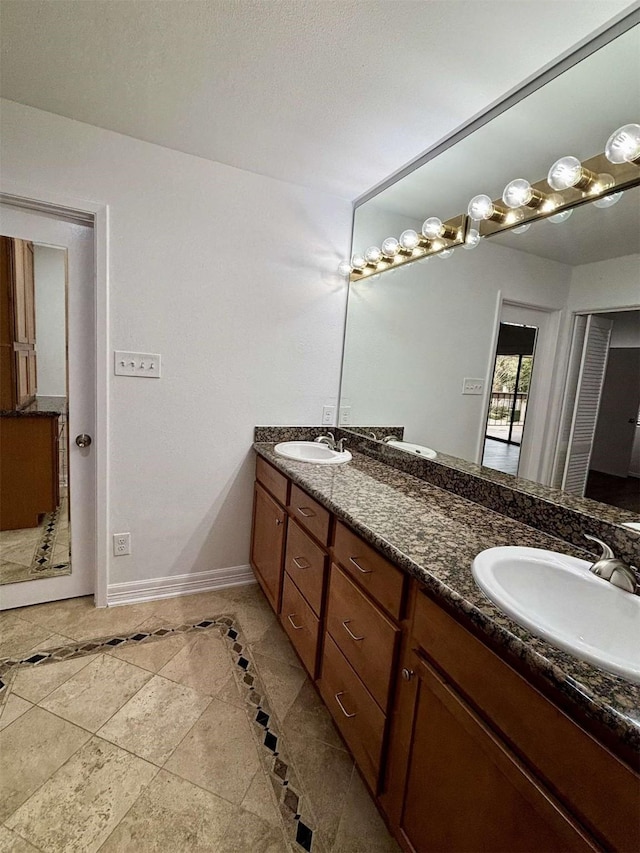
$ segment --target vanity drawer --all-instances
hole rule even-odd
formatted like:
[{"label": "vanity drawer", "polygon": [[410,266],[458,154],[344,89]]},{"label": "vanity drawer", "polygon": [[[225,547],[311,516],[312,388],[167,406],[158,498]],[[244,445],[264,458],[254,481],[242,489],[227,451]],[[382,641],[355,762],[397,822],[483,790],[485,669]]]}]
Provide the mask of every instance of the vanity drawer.
[{"label": "vanity drawer", "polygon": [[358,677],[328,634],[325,638],[321,679],[319,685],[321,694],[364,777],[372,790],[376,791],[380,768],[383,739],[386,718],[360,681]]},{"label": "vanity drawer", "polygon": [[327,555],[301,528],[297,523],[291,520],[288,527],[285,561],[285,569],[317,615],[320,614],[322,602]]},{"label": "vanity drawer", "polygon": [[274,468],[261,457],[257,455],[256,462],[256,478],[282,505],[287,506],[288,487],[289,483],[288,479]]},{"label": "vanity drawer", "polygon": [[284,577],[281,616],[283,626],[299,656],[312,678],[316,676],[316,665],[319,630],[319,621],[306,601],[289,576],[285,573]]},{"label": "vanity drawer", "polygon": [[624,850],[640,850],[640,824],[637,819],[640,799],[640,776],[610,752],[480,641],[420,589],[416,596],[412,635],[427,655],[489,723],[533,767],[534,771],[596,837],[603,840],[605,849]]},{"label": "vanity drawer", "polygon": [[386,711],[391,683],[397,640],[401,632],[358,588],[337,566],[333,565],[331,569],[331,578],[326,623],[327,630],[380,707]]},{"label": "vanity drawer", "polygon": [[330,515],[327,510],[297,486],[292,485],[289,507],[293,517],[323,545],[328,544],[328,538]]},{"label": "vanity drawer", "polygon": [[344,525],[338,522],[336,527],[333,550],[334,558],[350,576],[396,619],[400,619],[404,587],[406,578],[403,572],[389,562]]}]

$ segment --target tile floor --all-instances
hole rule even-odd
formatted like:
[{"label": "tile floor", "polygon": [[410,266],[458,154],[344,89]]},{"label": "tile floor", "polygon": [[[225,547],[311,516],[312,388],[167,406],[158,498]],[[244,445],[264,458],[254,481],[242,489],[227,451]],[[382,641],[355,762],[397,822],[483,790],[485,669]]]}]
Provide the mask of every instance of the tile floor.
[{"label": "tile floor", "polygon": [[[63,851],[118,853],[157,851],[218,851],[222,853],[276,853],[309,849],[315,853],[391,853],[399,849],[387,832],[335,728],[257,585],[96,611],[90,598],[72,599],[0,613],[0,658],[24,659],[46,649],[78,646],[96,638],[145,637],[115,646],[101,646],[65,660],[25,664],[10,671],[0,722],[0,852]],[[229,622],[200,629],[185,627],[224,614]],[[182,631],[147,638],[153,631],[180,626]]]},{"label": "tile floor", "polygon": [[39,526],[25,529],[0,531],[0,584],[13,583],[33,580],[39,577],[52,577],[71,574],[68,501],[64,487],[60,505],[56,514],[48,514],[42,518]]}]

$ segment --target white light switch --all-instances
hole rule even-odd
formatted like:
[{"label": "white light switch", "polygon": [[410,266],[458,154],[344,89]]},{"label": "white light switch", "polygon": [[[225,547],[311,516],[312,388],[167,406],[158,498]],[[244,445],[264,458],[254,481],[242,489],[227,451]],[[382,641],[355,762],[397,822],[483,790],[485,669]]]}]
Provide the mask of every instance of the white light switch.
[{"label": "white light switch", "polygon": [[116,375],[143,377],[144,378],[160,378],[161,356],[157,354],[129,352],[115,351],[114,356],[114,371]]},{"label": "white light switch", "polygon": [[482,395],[484,391],[484,379],[464,378],[462,394],[465,395]]}]

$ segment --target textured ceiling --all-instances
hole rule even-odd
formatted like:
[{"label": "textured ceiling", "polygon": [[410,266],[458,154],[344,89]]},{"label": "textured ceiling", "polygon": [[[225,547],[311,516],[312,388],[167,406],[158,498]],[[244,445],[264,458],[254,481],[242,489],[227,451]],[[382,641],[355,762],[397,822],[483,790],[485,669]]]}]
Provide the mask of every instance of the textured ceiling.
[{"label": "textured ceiling", "polygon": [[354,199],[628,6],[617,0],[195,0],[1,0],[2,97],[188,153]]}]

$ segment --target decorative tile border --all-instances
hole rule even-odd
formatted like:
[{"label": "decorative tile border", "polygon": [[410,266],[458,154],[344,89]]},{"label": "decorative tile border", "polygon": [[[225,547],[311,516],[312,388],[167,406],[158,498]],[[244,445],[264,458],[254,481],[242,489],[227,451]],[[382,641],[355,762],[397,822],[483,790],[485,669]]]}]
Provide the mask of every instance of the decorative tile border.
[{"label": "decorative tile border", "polygon": [[[29,573],[31,577],[51,572],[58,574],[71,574],[69,561],[53,565],[53,556],[59,529],[60,515],[63,510],[63,504],[61,504],[52,512],[47,514],[43,522],[43,533],[36,547]],[[64,501],[64,511],[66,511],[66,501]]]},{"label": "decorative tile border", "polygon": [[28,656],[0,659],[0,711],[10,692],[11,683],[18,669],[25,667],[34,667],[99,653],[116,647],[137,645],[164,639],[173,635],[195,633],[215,629],[219,632],[227,647],[234,665],[233,670],[235,680],[245,704],[253,737],[257,745],[263,768],[271,783],[287,838],[296,849],[314,853],[323,853],[323,845],[318,837],[317,822],[312,816],[294,769],[288,757],[284,738],[254,664],[250,650],[236,618],[232,616],[215,616],[174,627],[162,627],[150,632],[138,631],[32,652]]}]

